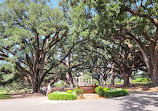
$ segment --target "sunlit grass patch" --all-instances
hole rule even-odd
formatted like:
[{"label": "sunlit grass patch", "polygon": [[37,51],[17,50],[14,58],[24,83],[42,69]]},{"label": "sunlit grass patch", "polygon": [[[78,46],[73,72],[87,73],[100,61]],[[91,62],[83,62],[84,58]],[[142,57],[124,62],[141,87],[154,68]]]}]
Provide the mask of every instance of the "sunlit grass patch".
[{"label": "sunlit grass patch", "polygon": [[8,94],[0,94],[0,99],[6,99],[12,97]]}]

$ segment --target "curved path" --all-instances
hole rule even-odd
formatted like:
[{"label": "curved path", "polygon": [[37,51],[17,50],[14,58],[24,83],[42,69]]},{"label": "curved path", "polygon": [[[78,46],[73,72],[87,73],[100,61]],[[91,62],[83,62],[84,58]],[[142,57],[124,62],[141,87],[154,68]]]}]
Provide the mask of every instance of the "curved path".
[{"label": "curved path", "polygon": [[68,101],[55,101],[49,100],[45,97],[40,97],[24,98],[12,99],[0,100],[0,111],[158,111],[158,92],[131,92],[129,96],[113,98],[97,99],[80,100]]}]

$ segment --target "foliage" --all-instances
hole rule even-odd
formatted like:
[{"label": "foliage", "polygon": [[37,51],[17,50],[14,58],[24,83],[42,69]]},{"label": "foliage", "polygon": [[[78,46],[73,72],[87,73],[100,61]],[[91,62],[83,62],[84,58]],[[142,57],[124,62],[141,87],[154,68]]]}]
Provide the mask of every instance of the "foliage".
[{"label": "foliage", "polygon": [[[62,80],[59,81],[54,83],[54,86],[57,87],[65,87],[65,84],[64,86],[65,82]],[[69,86],[67,83],[66,84],[66,86]]]},{"label": "foliage", "polygon": [[128,90],[124,89],[118,89],[104,88],[99,86],[99,87],[96,88],[95,91],[100,97],[109,97],[107,98],[113,97],[117,97],[122,96],[129,95],[129,94]]},{"label": "foliage", "polygon": [[[60,8],[54,8],[49,5],[49,0],[36,0],[38,1],[32,0],[6,0],[0,3],[0,30],[0,44],[0,60],[5,61],[2,63],[7,63],[12,65],[13,70],[10,71],[15,73],[12,73],[22,78],[29,83],[32,88],[33,92],[38,92],[41,85],[43,81],[48,77],[54,80],[54,76],[48,75],[48,73],[54,73],[55,71],[61,72],[55,69],[56,70],[52,70],[63,62],[70,53],[74,46],[75,46],[74,41],[69,42],[68,34],[69,32],[69,25],[64,17],[64,15]],[[66,75],[59,73],[59,74],[60,79]],[[58,73],[56,72],[58,77]]]},{"label": "foliage", "polygon": [[73,94],[71,93],[75,93],[75,90],[67,90],[66,93]]},{"label": "foliage", "polygon": [[104,92],[104,88],[99,86],[99,87],[96,88],[95,91],[100,97],[104,95],[105,91]]},{"label": "foliage", "polygon": [[107,91],[105,91],[103,96],[106,97],[110,98],[113,97],[117,97],[129,95],[129,94],[128,90],[124,89],[111,89]]},{"label": "foliage", "polygon": [[5,99],[10,98],[12,97],[8,94],[0,94],[0,99]]},{"label": "foliage", "polygon": [[77,87],[75,90],[75,93],[78,94],[83,94],[83,90],[82,90]]},{"label": "foliage", "polygon": [[95,88],[95,93],[99,94],[98,93],[98,89],[102,88],[103,87],[99,86]]},{"label": "foliage", "polygon": [[[156,0],[152,1],[110,0],[80,0],[60,0],[59,8],[54,8],[50,6],[48,0],[4,0],[0,4],[0,60],[4,61],[0,63],[0,67],[5,68],[5,73],[0,71],[0,84],[4,84],[12,82],[18,82],[17,78],[21,77],[31,85],[33,92],[37,92],[43,81],[47,84],[49,82],[54,83],[60,80],[64,80],[66,83],[73,82],[73,77],[78,76],[78,72],[82,72],[87,71],[91,73],[93,78],[97,80],[99,85],[101,77],[105,82],[109,76],[108,72],[113,72],[111,70],[118,76],[124,79],[124,84],[129,85],[129,78],[136,72],[143,71],[149,74],[153,81],[153,85],[158,86],[158,71],[157,62],[158,58],[157,54],[158,40],[158,30],[157,9],[158,3]],[[137,79],[132,82],[148,82],[147,80],[141,79]],[[103,88],[97,88],[95,92],[104,92]],[[86,81],[89,77],[86,74]],[[18,87],[17,85],[9,85],[12,86]],[[59,85],[63,86],[63,82]],[[82,41],[79,45],[76,44]],[[112,63],[115,66],[112,68]]]},{"label": "foliage", "polygon": [[132,80],[133,83],[142,82],[150,82],[146,79],[148,78],[136,78],[136,80]]},{"label": "foliage", "polygon": [[[136,69],[140,68],[140,70],[144,70],[150,74],[152,79],[152,83],[154,86],[158,86],[158,68],[156,64],[157,64],[158,55],[156,53],[156,48],[158,45],[158,27],[157,10],[158,2],[155,0],[148,1],[140,0],[141,1],[133,0],[125,0],[127,1],[121,0],[107,0],[105,3],[105,0],[99,0],[97,1],[92,1],[94,7],[98,13],[98,20],[99,22],[97,23],[100,36],[100,38],[106,39],[112,43],[114,43],[114,45],[109,46],[110,48],[110,52],[116,52],[116,50],[111,50],[118,44],[119,46],[123,46],[127,45],[130,50],[126,49],[126,51],[123,55],[127,56],[126,55],[129,50],[130,54],[129,52],[130,57],[129,56],[125,58],[121,61],[123,64],[122,66],[126,65],[122,61],[128,61],[124,59],[126,59],[131,57],[130,61],[126,62],[127,66],[122,68],[120,71],[123,69],[127,69],[125,70],[130,72],[129,74],[124,76],[124,80],[128,80],[127,76],[131,76],[131,71],[133,72],[133,66],[138,65]],[[129,64],[132,64],[131,63],[132,58],[137,59],[136,61],[134,60],[133,62],[139,62],[137,63],[139,64],[135,63],[129,67],[128,63]],[[144,59],[141,62],[140,59],[134,57],[136,57],[136,56],[132,54],[140,55],[138,56]],[[116,64],[117,67],[122,65],[118,65],[119,59],[118,61],[116,56],[114,59],[117,63]],[[118,50],[120,56],[120,52],[123,52],[122,48],[121,50]],[[131,53],[131,51],[133,52],[134,50],[134,53]],[[134,49],[133,51],[131,50]]]},{"label": "foliage", "polygon": [[72,93],[60,92],[54,92],[48,95],[48,97],[49,100],[75,100],[77,97],[77,95]]},{"label": "foliage", "polygon": [[77,96],[77,98],[82,98],[83,96],[83,90],[82,90],[77,87],[75,90],[70,90],[66,91],[66,93],[73,94],[75,93]]}]

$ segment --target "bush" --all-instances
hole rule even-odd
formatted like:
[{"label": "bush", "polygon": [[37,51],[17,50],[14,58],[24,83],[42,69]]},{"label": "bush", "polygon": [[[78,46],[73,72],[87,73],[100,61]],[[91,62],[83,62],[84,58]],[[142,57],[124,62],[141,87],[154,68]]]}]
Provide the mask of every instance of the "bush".
[{"label": "bush", "polygon": [[124,89],[116,89],[104,88],[99,86],[99,87],[96,88],[95,91],[100,97],[109,97],[107,98],[113,97],[117,97],[122,96],[129,95],[129,94],[128,90]]},{"label": "bush", "polygon": [[82,98],[83,96],[83,90],[79,89],[78,90],[78,86],[75,90],[75,92],[77,96],[77,98]]},{"label": "bush", "polygon": [[70,94],[72,93],[75,93],[75,90],[68,90],[65,92]]},{"label": "bush", "polygon": [[95,88],[95,91],[100,97],[104,95],[105,91],[107,91],[111,89],[109,88],[104,88],[99,86]]},{"label": "bush", "polygon": [[99,86],[99,88],[98,86],[95,90],[96,92],[100,97],[103,96],[105,91],[104,92],[104,88]]},{"label": "bush", "polygon": [[98,93],[98,89],[102,87],[99,86],[95,88],[95,93],[99,94]]},{"label": "bush", "polygon": [[11,96],[7,94],[0,94],[0,99],[4,99],[11,98]]},{"label": "bush", "polygon": [[129,94],[128,90],[124,89],[111,89],[107,91],[106,90],[103,96],[106,97],[110,98],[113,97],[117,97],[129,95]]},{"label": "bush", "polygon": [[83,94],[83,90],[82,90],[77,87],[75,90],[75,93],[78,94]]},{"label": "bush", "polygon": [[106,91],[110,90],[110,88],[104,88],[104,91]]},{"label": "bush", "polygon": [[60,92],[54,92],[48,95],[48,97],[49,100],[75,100],[77,97],[77,95],[72,93]]},{"label": "bush", "polygon": [[83,90],[78,89],[78,87],[74,90],[69,90],[65,92],[70,94],[75,93],[77,96],[77,98],[82,98],[83,96]]}]

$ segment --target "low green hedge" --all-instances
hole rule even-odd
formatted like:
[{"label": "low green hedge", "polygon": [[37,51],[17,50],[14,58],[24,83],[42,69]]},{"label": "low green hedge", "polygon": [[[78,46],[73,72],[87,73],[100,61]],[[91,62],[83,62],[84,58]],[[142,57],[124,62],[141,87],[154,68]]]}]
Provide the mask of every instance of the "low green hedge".
[{"label": "low green hedge", "polygon": [[75,100],[77,97],[77,95],[72,93],[60,92],[56,91],[58,92],[54,92],[48,95],[48,99],[51,100]]},{"label": "low green hedge", "polygon": [[74,90],[69,90],[65,92],[70,94],[75,93],[77,96],[77,98],[82,98],[83,96],[83,90],[78,89],[78,87]]},{"label": "low green hedge", "polygon": [[128,90],[124,89],[111,89],[107,91],[105,91],[103,96],[106,97],[110,98],[113,97],[117,97],[129,95],[129,94]]},{"label": "low green hedge", "polygon": [[10,98],[12,97],[8,94],[0,94],[0,99],[5,99]]},{"label": "low green hedge", "polygon": [[95,91],[100,97],[103,96],[106,91],[110,90],[110,88],[104,88],[100,86],[99,86],[95,88]]},{"label": "low green hedge", "polygon": [[122,96],[129,95],[129,94],[128,90],[124,89],[116,89],[104,88],[99,86],[99,88],[98,86],[95,90],[97,94],[101,97],[108,97],[109,98],[114,97],[118,97]]},{"label": "low green hedge", "polygon": [[95,93],[99,94],[98,93],[98,91],[100,88],[104,88],[99,86],[95,88]]},{"label": "low green hedge", "polygon": [[74,90],[69,90],[65,92],[68,93],[74,93],[79,94],[83,94],[83,90],[80,90],[78,87]]},{"label": "low green hedge", "polygon": [[51,100],[74,100],[78,98],[82,98],[83,96],[83,91],[79,89],[78,90],[78,86],[75,90],[69,90],[65,92],[61,92],[57,91],[52,93],[48,95],[48,99]]}]

